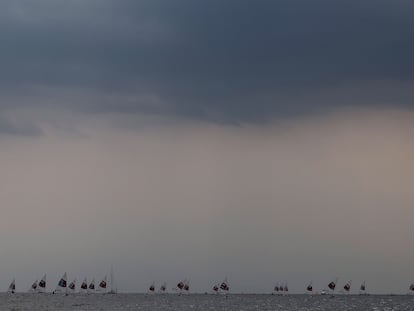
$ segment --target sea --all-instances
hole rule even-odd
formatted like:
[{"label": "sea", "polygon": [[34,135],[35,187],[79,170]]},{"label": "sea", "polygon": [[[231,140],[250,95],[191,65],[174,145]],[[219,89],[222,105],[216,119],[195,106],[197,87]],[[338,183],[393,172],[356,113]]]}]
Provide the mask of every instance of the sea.
[{"label": "sea", "polygon": [[363,296],[357,295],[339,295],[335,296],[323,295],[314,296],[306,295],[291,295],[283,296],[259,294],[232,294],[227,297],[222,295],[200,294],[179,295],[175,294],[152,295],[136,294],[90,295],[84,295],[78,294],[65,296],[63,295],[19,293],[15,294],[0,294],[0,310],[16,311],[21,310],[101,310],[149,310],[153,311],[164,310],[184,311],[207,310],[205,311],[224,310],[246,311],[253,310],[293,310],[314,311],[369,310],[377,311],[406,310],[414,310],[414,296],[404,295],[398,296],[376,295]]}]

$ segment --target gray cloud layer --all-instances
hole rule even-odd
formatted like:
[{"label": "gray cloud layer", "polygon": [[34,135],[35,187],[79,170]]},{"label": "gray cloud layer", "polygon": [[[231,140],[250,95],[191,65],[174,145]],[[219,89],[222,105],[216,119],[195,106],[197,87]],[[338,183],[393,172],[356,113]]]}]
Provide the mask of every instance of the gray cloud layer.
[{"label": "gray cloud layer", "polygon": [[411,86],[414,76],[413,45],[414,7],[409,1],[254,1],[134,1],[59,1],[43,0],[35,3],[28,1],[3,1],[0,5],[0,38],[2,45],[0,52],[0,87],[2,91],[0,113],[24,105],[33,107],[50,106],[89,113],[110,112],[150,114],[219,122],[255,122],[305,113],[313,113],[344,106],[379,106],[400,105],[411,107],[414,93]]}]

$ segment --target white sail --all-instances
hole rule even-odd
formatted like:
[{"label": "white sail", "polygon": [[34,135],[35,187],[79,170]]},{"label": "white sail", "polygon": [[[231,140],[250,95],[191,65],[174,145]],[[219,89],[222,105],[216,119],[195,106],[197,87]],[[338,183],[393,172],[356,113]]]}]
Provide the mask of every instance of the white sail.
[{"label": "white sail", "polygon": [[111,264],[110,279],[110,289],[109,293],[114,294],[118,293],[117,292],[117,289],[114,277],[113,267]]},{"label": "white sail", "polygon": [[86,279],[86,276],[80,286],[79,292],[82,293],[87,293],[88,289],[87,277]]},{"label": "white sail", "polygon": [[288,286],[288,284],[289,283],[285,282],[283,289],[286,295],[289,291]]},{"label": "white sail", "polygon": [[307,292],[312,293],[313,291],[313,282],[311,281],[306,288],[306,290]]},{"label": "white sail", "polygon": [[351,279],[350,281],[349,281],[345,284],[343,288],[346,293],[349,293],[351,289],[352,281]]},{"label": "white sail", "polygon": [[68,293],[75,293],[76,291],[76,283],[77,279],[76,278],[71,282],[69,284],[67,290]]},{"label": "white sail", "polygon": [[184,288],[186,280],[182,281],[180,281],[176,286],[176,290],[180,292],[181,293]]},{"label": "white sail", "polygon": [[38,285],[38,281],[37,280],[33,282],[29,290],[29,292],[36,292],[37,290]]},{"label": "white sail", "polygon": [[228,293],[230,289],[228,284],[227,277],[222,281],[222,283],[220,285],[220,290],[225,293],[227,294]]},{"label": "white sail", "polygon": [[190,282],[189,280],[185,280],[184,284],[184,288],[183,288],[185,293],[189,293],[190,289]]},{"label": "white sail", "polygon": [[366,292],[366,288],[365,281],[363,281],[360,286],[360,294],[365,294]]},{"label": "white sail", "polygon": [[165,293],[167,289],[167,284],[165,281],[161,286],[159,290],[160,293]]},{"label": "white sail", "polygon": [[107,291],[107,276],[105,276],[99,284],[98,287],[97,291],[101,293],[106,293]]},{"label": "white sail", "polygon": [[15,281],[15,279],[13,279],[8,288],[7,293],[9,293],[14,294],[16,290]]},{"label": "white sail", "polygon": [[328,285],[329,290],[333,293],[335,290],[337,284],[338,278],[335,278],[335,280],[332,280]]},{"label": "white sail", "polygon": [[154,282],[149,286],[148,291],[148,293],[155,293],[155,282]]},{"label": "white sail", "polygon": [[47,286],[46,279],[46,274],[44,274],[44,275],[40,281],[39,281],[38,285],[37,292],[41,293],[45,293],[46,291],[46,284]]},{"label": "white sail", "polygon": [[59,281],[54,292],[52,293],[67,293],[67,273],[65,272]]},{"label": "white sail", "polygon": [[88,293],[95,293],[96,288],[95,287],[95,280],[94,277],[88,287]]}]

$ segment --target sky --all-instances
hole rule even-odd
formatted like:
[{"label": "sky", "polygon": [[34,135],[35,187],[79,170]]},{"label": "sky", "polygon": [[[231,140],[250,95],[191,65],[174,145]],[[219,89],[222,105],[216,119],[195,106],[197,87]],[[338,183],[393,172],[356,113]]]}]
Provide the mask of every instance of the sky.
[{"label": "sky", "polygon": [[145,291],[153,281],[173,287],[180,279],[189,278],[193,291],[204,292],[227,277],[233,292],[269,292],[277,282],[288,282],[293,292],[302,292],[311,279],[316,289],[323,289],[332,278],[338,277],[340,285],[351,279],[356,285],[365,280],[368,290],[377,293],[405,293],[414,276],[412,268],[414,253],[410,241],[414,219],[414,165],[414,58],[414,3],[405,0],[327,1],[211,0],[207,1],[127,0],[4,0],[0,4],[0,195],[1,199],[0,240],[2,259],[0,266],[1,291],[14,276],[18,290],[26,291],[34,280],[47,272],[51,291],[64,271],[72,278],[102,278],[113,264],[118,288],[122,291]]}]

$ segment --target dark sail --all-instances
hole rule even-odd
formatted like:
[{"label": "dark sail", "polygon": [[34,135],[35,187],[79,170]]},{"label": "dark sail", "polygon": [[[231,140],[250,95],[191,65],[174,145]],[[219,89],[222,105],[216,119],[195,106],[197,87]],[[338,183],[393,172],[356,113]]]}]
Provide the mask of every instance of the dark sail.
[{"label": "dark sail", "polygon": [[229,291],[229,287],[226,282],[222,282],[221,286],[220,284],[220,289],[224,290],[225,291]]},{"label": "dark sail", "polygon": [[185,284],[183,284],[185,283],[181,281],[177,284],[177,289],[178,287],[181,291],[183,289]]},{"label": "dark sail", "polygon": [[46,288],[46,284],[45,280],[42,279],[39,283],[38,286],[42,288]]}]

